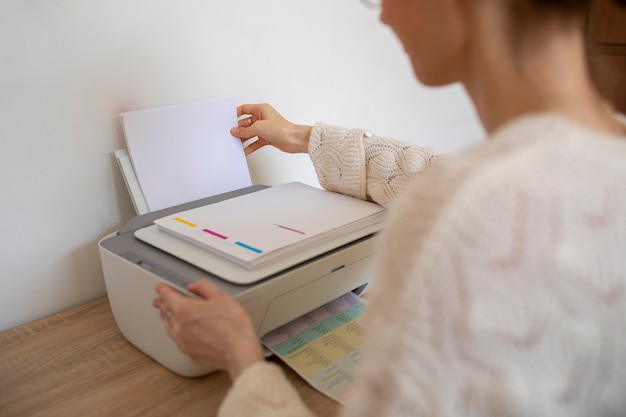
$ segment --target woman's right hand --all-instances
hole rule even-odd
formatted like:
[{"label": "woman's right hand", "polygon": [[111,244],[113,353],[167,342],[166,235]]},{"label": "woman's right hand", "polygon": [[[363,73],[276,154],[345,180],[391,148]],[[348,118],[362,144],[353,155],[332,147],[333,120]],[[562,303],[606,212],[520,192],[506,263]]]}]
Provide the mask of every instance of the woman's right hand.
[{"label": "woman's right hand", "polygon": [[308,148],[309,138],[312,127],[305,125],[298,125],[288,121],[269,104],[245,104],[237,107],[237,113],[238,117],[246,115],[250,117],[245,117],[240,119],[237,127],[233,127],[230,132],[233,136],[240,138],[243,143],[256,136],[258,139],[248,144],[245,148],[245,154],[246,156],[266,145],[271,145],[285,152],[292,153],[308,153]]}]

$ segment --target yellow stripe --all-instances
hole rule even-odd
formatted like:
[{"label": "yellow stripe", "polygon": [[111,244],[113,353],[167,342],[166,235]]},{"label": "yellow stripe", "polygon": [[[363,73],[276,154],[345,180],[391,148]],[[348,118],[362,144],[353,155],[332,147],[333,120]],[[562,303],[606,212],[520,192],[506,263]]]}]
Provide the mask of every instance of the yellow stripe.
[{"label": "yellow stripe", "polygon": [[182,223],[192,227],[196,227],[197,225],[195,224],[180,218],[177,217],[173,219]]}]

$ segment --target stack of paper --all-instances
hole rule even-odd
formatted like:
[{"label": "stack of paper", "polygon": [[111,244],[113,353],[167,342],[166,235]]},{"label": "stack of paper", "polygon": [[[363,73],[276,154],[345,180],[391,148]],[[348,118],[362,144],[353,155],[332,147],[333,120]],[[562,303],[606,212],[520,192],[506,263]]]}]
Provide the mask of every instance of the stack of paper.
[{"label": "stack of paper", "polygon": [[329,241],[348,233],[352,233],[381,222],[386,211],[381,206],[344,195],[323,190],[300,183],[292,182],[168,216],[154,221],[160,229],[193,243],[249,269],[266,265],[271,262],[282,260],[298,252]]},{"label": "stack of paper", "polygon": [[133,168],[149,210],[153,211],[192,201],[252,185],[243,148],[239,139],[230,135],[230,128],[237,125],[237,115],[235,101],[231,97],[122,113],[121,120]]}]

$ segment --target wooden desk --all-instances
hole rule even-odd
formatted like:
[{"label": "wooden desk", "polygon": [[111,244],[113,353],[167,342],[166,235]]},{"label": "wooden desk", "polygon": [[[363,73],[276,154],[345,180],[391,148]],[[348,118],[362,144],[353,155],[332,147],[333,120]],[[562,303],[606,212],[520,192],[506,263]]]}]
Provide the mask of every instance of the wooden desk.
[{"label": "wooden desk", "polygon": [[[230,386],[228,375],[220,372],[197,378],[181,377],[162,367],[126,341],[117,328],[106,297],[67,311],[0,333],[0,415],[4,417],[23,416],[69,417],[76,416],[208,416],[214,415]],[[332,416],[338,413],[339,405],[313,389],[292,371],[283,365],[287,375],[309,407],[319,416]]]}]

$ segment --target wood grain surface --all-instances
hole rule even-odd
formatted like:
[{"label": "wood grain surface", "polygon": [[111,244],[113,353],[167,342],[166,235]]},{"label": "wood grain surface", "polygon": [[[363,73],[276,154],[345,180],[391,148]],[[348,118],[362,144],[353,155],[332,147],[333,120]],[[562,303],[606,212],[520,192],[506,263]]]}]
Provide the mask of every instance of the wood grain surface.
[{"label": "wood grain surface", "polygon": [[[155,362],[126,341],[117,328],[106,297],[67,311],[0,333],[0,417],[40,416],[53,417],[90,416],[214,416],[231,384],[226,373],[218,372],[200,378],[189,378],[178,376]],[[338,413],[339,405],[313,389],[291,370],[281,364],[287,375],[309,407],[319,416],[333,416]]]}]

